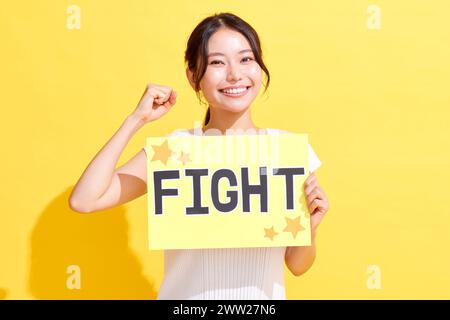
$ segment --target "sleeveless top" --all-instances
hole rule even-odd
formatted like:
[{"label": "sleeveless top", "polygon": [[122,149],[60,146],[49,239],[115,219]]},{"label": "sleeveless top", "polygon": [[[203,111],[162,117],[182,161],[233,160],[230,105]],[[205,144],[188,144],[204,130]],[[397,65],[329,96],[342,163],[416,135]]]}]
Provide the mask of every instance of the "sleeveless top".
[{"label": "sleeveless top", "polygon": [[[286,247],[265,247],[261,248],[234,248],[171,250],[164,250],[164,277],[157,298],[159,300],[171,299],[179,300],[196,299],[213,299],[262,300],[269,299],[282,300],[286,299],[284,281],[284,260]],[[310,173],[314,171],[321,166],[321,162],[310,145],[308,143]],[[202,129],[195,129],[185,130],[174,130],[169,136],[202,135]],[[286,133],[287,131],[267,128],[267,134],[273,134]]]}]

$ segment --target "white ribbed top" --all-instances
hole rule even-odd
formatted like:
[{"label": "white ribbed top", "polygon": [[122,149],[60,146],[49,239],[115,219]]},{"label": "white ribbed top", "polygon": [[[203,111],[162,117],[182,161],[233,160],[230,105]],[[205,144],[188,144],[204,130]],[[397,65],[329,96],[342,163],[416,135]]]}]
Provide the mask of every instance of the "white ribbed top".
[{"label": "white ribbed top", "polygon": [[[275,299],[282,300],[286,299],[284,283],[284,259],[286,247],[269,247],[265,248],[245,248],[170,250],[164,250],[164,278],[158,294],[157,299],[235,299],[242,300],[255,299],[259,300],[268,299]],[[321,162],[309,143],[309,165],[311,173],[321,166]],[[178,136],[198,134],[202,130],[176,130],[167,136]],[[287,132],[282,130],[267,128],[267,134],[277,134]]]}]

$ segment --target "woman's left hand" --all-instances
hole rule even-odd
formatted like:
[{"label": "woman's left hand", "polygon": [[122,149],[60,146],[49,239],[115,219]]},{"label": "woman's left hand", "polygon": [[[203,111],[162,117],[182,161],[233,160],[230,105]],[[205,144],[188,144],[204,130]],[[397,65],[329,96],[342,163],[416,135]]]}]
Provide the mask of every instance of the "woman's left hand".
[{"label": "woman's left hand", "polygon": [[307,202],[308,209],[311,215],[311,232],[315,237],[316,230],[319,225],[327,212],[329,208],[329,203],[325,193],[318,183],[316,176],[314,172],[312,172],[305,181],[304,185],[305,195]]}]

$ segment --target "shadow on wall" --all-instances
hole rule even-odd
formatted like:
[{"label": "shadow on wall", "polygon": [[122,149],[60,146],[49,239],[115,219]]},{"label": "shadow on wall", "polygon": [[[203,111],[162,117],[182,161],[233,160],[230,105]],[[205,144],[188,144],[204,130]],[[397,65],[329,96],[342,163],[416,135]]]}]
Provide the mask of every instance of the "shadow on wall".
[{"label": "shadow on wall", "polygon": [[7,294],[7,293],[6,289],[0,288],[0,300],[2,300],[6,298]]},{"label": "shadow on wall", "polygon": [[140,262],[128,246],[128,223],[125,215],[126,211],[123,206],[94,213],[83,214],[72,211],[68,205],[68,201],[72,188],[68,189],[53,200],[45,209],[40,216],[33,230],[31,237],[31,247],[29,281],[29,289],[34,297],[40,299],[156,299],[157,293],[152,284],[143,276]]}]

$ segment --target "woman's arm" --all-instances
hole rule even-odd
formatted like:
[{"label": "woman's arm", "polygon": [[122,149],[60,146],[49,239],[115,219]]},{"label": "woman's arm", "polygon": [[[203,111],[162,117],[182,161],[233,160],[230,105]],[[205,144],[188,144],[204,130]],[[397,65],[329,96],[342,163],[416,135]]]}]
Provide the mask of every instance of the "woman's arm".
[{"label": "woman's arm", "polygon": [[[130,115],[125,120],[118,130],[97,154],[87,167],[79,179],[72,192],[69,201],[69,205],[74,211],[81,212],[91,212],[100,210],[117,205],[118,201],[113,201],[121,192],[120,188],[108,187],[117,185],[117,179],[120,183],[119,173],[115,171],[118,160],[124,149],[134,134],[142,127],[142,123],[135,115]],[[135,165],[130,167],[128,163],[128,169],[134,172],[137,177],[142,179],[145,175],[143,171],[136,167],[137,163],[135,158]],[[133,183],[128,183],[128,188],[135,189],[142,189],[142,187],[138,188],[133,188]],[[109,196],[99,201],[104,194],[109,194]]]},{"label": "woman's arm", "polygon": [[118,130],[97,154],[84,171],[74,188],[69,199],[69,205],[75,211],[84,213],[102,210],[122,204],[138,197],[146,192],[146,156],[143,149],[123,166],[115,170],[119,157],[132,137],[144,124],[158,119],[166,113],[176,102],[176,93],[170,87],[148,84],[142,97],[133,113],[127,117]]},{"label": "woman's arm", "polygon": [[299,276],[307,271],[312,265],[316,256],[316,239],[317,229],[323,218],[329,209],[328,199],[325,193],[318,183],[318,182],[314,172],[312,172],[305,181],[304,186],[305,194],[307,202],[308,210],[310,212],[311,238],[311,246],[299,246],[287,247],[285,255],[285,261],[288,268],[295,276]]},{"label": "woman's arm", "polygon": [[311,246],[301,246],[287,247],[285,255],[285,262],[288,268],[294,276],[299,276],[306,272],[313,265],[316,255],[315,234],[311,234]]}]

